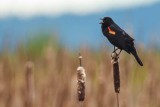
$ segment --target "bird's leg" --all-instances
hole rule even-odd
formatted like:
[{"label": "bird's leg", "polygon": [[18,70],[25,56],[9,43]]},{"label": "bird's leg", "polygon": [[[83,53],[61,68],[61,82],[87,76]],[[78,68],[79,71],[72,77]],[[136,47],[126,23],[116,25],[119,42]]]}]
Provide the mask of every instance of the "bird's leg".
[{"label": "bird's leg", "polygon": [[[118,59],[119,58],[119,54],[116,52],[119,48],[117,46],[117,49],[114,45],[114,50],[111,55],[112,61],[114,59]],[[121,50],[120,49],[120,51],[121,51]]]},{"label": "bird's leg", "polygon": [[118,56],[117,52],[116,51],[120,48],[116,48],[114,45],[114,50],[111,55],[112,58],[112,54],[116,54]]},{"label": "bird's leg", "polygon": [[111,53],[116,53],[116,52],[119,48],[116,49],[115,45],[114,47],[114,51]]},{"label": "bird's leg", "polygon": [[122,50],[120,48],[120,52],[118,53],[118,57],[119,56]]},{"label": "bird's leg", "polygon": [[[117,56],[119,56],[122,50],[122,49],[117,48],[117,50],[115,46],[114,45],[114,51],[111,53],[116,53]],[[118,50],[120,50],[118,54],[116,51]]]}]

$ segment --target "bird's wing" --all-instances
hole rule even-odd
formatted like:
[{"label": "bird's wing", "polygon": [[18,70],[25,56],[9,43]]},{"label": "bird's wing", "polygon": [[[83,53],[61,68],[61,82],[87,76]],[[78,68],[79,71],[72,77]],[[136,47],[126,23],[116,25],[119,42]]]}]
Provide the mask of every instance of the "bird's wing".
[{"label": "bird's wing", "polygon": [[111,31],[115,31],[114,32],[119,34],[123,36],[125,40],[126,39],[128,41],[132,41],[133,43],[134,39],[128,35],[125,31],[121,29],[118,25],[114,23],[114,24],[111,25],[107,28],[111,30]]},{"label": "bird's wing", "polygon": [[111,24],[109,27],[110,29],[116,32],[122,32],[123,31],[119,26],[114,23],[115,24]]},{"label": "bird's wing", "polygon": [[131,37],[123,30],[117,25],[115,24],[113,24],[108,27],[113,31],[119,36],[121,36],[124,40],[125,45],[129,53],[134,47],[134,39]]}]

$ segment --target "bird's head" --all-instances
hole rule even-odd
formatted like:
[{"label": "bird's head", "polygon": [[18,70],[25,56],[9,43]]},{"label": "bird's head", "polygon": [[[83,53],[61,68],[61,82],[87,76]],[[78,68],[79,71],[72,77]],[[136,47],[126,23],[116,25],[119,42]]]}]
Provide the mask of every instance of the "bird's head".
[{"label": "bird's head", "polygon": [[112,18],[108,17],[103,17],[105,18],[101,19],[103,21],[99,23],[101,24],[108,25],[108,26],[113,23],[113,22]]}]

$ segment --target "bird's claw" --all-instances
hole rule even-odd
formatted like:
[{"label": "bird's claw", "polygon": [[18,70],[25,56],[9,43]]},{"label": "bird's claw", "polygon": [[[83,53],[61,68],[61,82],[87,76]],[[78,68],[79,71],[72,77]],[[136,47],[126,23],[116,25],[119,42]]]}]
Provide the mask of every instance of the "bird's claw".
[{"label": "bird's claw", "polygon": [[111,55],[111,60],[112,58],[111,63],[113,63],[113,64],[118,62],[119,57],[119,53],[118,55],[114,50]]},{"label": "bird's claw", "polygon": [[119,58],[119,54],[115,53],[117,52],[112,52],[111,57],[113,58],[111,59]]},{"label": "bird's claw", "polygon": [[119,50],[118,47],[116,50],[115,48],[111,55],[112,58],[114,53],[115,55],[113,56],[117,56],[115,57],[119,58],[119,56],[122,50],[120,48],[120,52],[118,53],[115,51]]}]

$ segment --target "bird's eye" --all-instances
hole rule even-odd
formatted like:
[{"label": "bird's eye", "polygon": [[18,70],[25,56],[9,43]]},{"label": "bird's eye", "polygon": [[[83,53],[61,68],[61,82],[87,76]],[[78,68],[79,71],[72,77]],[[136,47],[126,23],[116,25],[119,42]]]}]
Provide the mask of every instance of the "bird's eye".
[{"label": "bird's eye", "polygon": [[103,20],[104,22],[108,20],[106,19],[105,17]]}]

